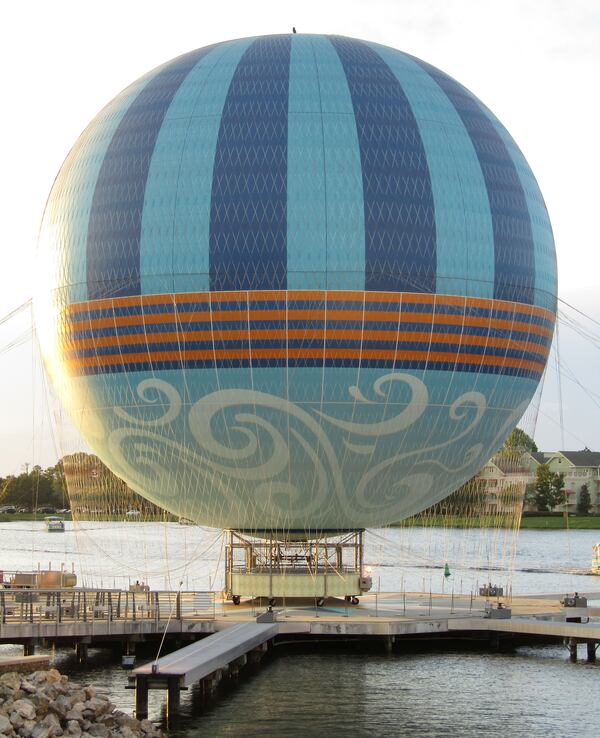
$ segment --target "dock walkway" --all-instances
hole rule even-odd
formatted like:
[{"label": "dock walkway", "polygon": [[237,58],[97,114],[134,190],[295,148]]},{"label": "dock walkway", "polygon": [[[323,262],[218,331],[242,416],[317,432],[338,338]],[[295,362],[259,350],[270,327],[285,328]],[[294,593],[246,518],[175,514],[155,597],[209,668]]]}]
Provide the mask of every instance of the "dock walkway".
[{"label": "dock walkway", "polygon": [[249,653],[264,645],[278,634],[279,626],[275,623],[244,622],[236,624],[165,656],[135,669],[129,680],[135,683],[136,695],[136,716],[147,717],[149,688],[167,688],[167,712],[172,713],[177,710],[179,703],[179,689],[187,687],[234,665],[244,666]]}]

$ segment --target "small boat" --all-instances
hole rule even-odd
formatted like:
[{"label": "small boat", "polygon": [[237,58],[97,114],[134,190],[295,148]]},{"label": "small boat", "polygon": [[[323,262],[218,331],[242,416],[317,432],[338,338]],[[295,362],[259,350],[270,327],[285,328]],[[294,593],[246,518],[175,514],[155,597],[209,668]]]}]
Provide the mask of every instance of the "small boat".
[{"label": "small boat", "polygon": [[600,575],[600,543],[596,543],[592,548],[593,550],[592,563],[591,570],[592,574]]},{"label": "small boat", "polygon": [[48,532],[65,532],[65,527],[64,520],[57,516],[49,516],[44,519],[46,530]]}]

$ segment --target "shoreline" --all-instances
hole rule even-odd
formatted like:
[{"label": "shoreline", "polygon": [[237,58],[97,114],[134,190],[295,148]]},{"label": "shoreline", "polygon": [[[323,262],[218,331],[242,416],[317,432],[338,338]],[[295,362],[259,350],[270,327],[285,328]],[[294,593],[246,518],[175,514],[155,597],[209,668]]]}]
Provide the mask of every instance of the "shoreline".
[{"label": "shoreline", "polygon": [[[475,516],[471,517],[457,516],[433,516],[428,518],[418,517],[395,523],[382,527],[399,528],[408,528],[412,527],[425,528],[513,528],[511,524],[499,525],[497,516]],[[567,519],[562,515],[535,515],[521,517],[519,530],[600,530],[600,515],[570,515]],[[158,519],[154,520],[131,518],[119,516],[109,516],[94,518],[78,518],[75,522],[70,514],[59,515],[65,522],[87,523],[108,522],[144,523],[177,522],[175,518],[171,520]],[[0,523],[35,522],[42,522],[47,515],[40,513],[20,513],[10,514],[0,513]]]}]

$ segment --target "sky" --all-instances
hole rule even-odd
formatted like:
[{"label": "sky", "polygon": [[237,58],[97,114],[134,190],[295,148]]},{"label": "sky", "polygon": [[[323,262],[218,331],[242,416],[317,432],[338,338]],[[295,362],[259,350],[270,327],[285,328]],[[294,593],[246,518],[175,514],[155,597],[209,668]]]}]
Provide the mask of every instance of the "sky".
[{"label": "sky", "polygon": [[[47,194],[65,156],[85,126],[105,103],[147,70],[186,51],[231,38],[291,31],[340,34],[366,39],[401,49],[436,65],[465,85],[494,111],[521,147],[540,184],[552,221],[559,265],[559,297],[599,322],[577,317],[595,335],[596,343],[581,339],[569,326],[560,324],[559,358],[563,368],[560,393],[553,354],[537,413],[529,412],[524,422],[542,449],[600,447],[600,253],[596,223],[598,200],[600,98],[597,87],[600,70],[600,4],[595,0],[308,0],[297,2],[258,0],[223,0],[219,2],[132,0],[22,0],[0,5],[0,63],[3,98],[0,119],[0,195],[3,236],[0,246],[0,318],[31,298],[37,234]],[[0,326],[0,476],[18,472],[24,463],[52,464],[62,449],[47,412],[39,360],[30,340],[8,352],[7,347],[25,336],[31,318],[26,311]],[[578,315],[561,303],[571,316]]]}]

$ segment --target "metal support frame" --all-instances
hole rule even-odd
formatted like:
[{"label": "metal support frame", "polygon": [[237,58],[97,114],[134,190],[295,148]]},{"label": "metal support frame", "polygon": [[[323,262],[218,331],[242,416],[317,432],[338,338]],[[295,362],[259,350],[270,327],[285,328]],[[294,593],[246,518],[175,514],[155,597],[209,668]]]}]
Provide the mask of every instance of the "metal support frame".
[{"label": "metal support frame", "polygon": [[84,642],[79,642],[75,644],[75,650],[77,662],[80,664],[86,663],[88,656],[88,643]]},{"label": "metal support frame", "polygon": [[230,529],[226,531],[225,564],[225,592],[237,605],[240,596],[276,598],[313,597],[321,599],[331,596],[347,596],[356,599],[356,595],[371,588],[367,578],[363,577],[363,531],[327,532],[318,537],[291,532],[285,537],[283,533],[275,531],[257,535]]}]

